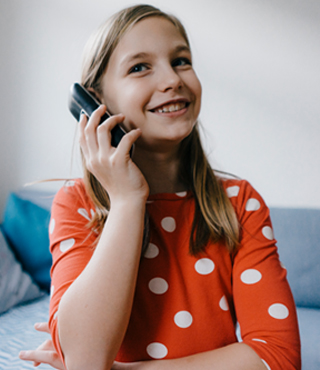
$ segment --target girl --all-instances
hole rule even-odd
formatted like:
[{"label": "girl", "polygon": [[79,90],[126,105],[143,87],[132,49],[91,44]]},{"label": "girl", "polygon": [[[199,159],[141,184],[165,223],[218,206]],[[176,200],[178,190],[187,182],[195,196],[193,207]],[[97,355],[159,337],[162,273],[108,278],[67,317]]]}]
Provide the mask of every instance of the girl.
[{"label": "girl", "polygon": [[[103,103],[89,119],[83,114],[80,120],[80,141],[84,166],[84,180],[69,181],[58,193],[54,201],[50,226],[50,239],[53,258],[51,303],[49,324],[52,340],[37,351],[20,356],[25,359],[48,362],[60,369],[184,369],[263,370],[300,369],[300,344],[294,303],[286,278],[286,270],[280,265],[267,207],[261,197],[248,182],[224,178],[212,171],[201,147],[197,123],[201,102],[201,86],[192,66],[192,57],[186,32],[178,20],[151,6],[138,5],[119,12],[93,36],[86,50],[81,83]],[[111,129],[119,123],[127,132],[117,148],[111,147]],[[99,126],[100,119],[107,107],[112,116]],[[238,341],[235,328],[238,322],[241,330],[242,342]],[[129,153],[133,143],[135,147],[132,159]]]}]

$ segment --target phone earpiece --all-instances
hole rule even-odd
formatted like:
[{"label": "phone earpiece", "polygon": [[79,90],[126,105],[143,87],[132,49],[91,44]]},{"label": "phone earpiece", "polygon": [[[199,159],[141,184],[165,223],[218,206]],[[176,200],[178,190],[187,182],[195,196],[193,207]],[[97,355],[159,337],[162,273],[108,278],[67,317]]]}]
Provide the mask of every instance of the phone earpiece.
[{"label": "phone earpiece", "polygon": [[[69,100],[69,109],[72,114],[78,122],[83,113],[90,117],[93,112],[101,105],[95,96],[96,92],[93,94],[77,83],[74,83],[71,87],[70,91]],[[124,130],[117,124],[111,131],[111,146],[117,147],[122,137],[126,134]],[[101,118],[100,124],[110,117],[109,113],[105,113]],[[130,155],[132,156],[133,150],[133,146],[130,151]]]}]

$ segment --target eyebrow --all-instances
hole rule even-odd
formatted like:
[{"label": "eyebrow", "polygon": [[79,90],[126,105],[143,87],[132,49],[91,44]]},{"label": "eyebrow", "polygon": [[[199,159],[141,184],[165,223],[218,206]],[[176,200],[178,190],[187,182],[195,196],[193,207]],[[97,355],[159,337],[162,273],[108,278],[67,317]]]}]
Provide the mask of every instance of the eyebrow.
[{"label": "eyebrow", "polygon": [[[143,52],[139,52],[139,53],[125,57],[120,63],[120,65],[124,65],[130,63],[131,63],[136,60],[142,59],[147,57],[151,55],[148,53]],[[189,46],[185,45],[179,45],[174,49],[174,53],[177,53],[185,51],[189,53],[191,53]]]},{"label": "eyebrow", "polygon": [[142,52],[132,55],[128,55],[130,56],[124,58],[121,62],[120,65],[124,65],[128,63],[130,63],[135,60],[144,58],[148,56],[149,54]]}]

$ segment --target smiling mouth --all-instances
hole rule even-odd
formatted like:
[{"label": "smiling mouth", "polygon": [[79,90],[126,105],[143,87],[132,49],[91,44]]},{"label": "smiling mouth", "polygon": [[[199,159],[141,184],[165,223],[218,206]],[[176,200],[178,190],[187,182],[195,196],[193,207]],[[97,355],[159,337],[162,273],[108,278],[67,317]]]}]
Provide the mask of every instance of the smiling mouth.
[{"label": "smiling mouth", "polygon": [[177,102],[175,103],[167,104],[157,108],[151,110],[152,112],[161,113],[170,113],[178,111],[183,109],[185,108],[190,104],[187,102]]}]

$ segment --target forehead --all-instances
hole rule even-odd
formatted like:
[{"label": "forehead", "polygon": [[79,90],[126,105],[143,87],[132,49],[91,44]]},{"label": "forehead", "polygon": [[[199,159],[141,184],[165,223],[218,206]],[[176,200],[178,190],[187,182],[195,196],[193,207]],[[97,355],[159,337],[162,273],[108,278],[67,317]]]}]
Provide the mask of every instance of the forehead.
[{"label": "forehead", "polygon": [[169,20],[165,18],[153,16],[148,18],[143,19],[134,25],[123,35],[113,53],[120,57],[120,56],[125,57],[126,54],[149,51],[146,49],[161,50],[165,47],[174,47],[183,45],[187,46],[187,42],[177,27]]},{"label": "forehead", "polygon": [[124,35],[132,34],[143,33],[147,31],[150,33],[167,34],[175,35],[184,39],[180,31],[176,25],[172,21],[168,19],[163,16],[150,16],[140,20],[131,27]]}]

